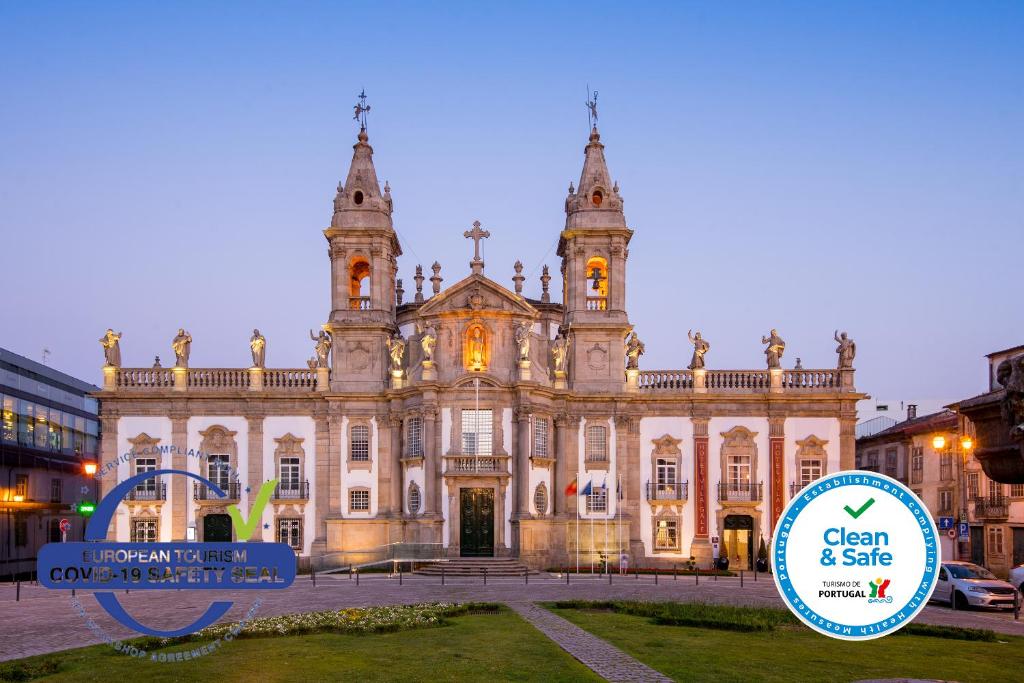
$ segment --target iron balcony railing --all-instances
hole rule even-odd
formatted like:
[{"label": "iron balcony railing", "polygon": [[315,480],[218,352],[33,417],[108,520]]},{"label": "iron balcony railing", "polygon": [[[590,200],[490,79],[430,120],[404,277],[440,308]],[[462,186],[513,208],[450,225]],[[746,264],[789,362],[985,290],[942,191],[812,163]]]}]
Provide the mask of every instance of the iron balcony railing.
[{"label": "iron balcony railing", "polygon": [[648,501],[682,501],[687,500],[688,494],[688,482],[672,482],[668,483],[658,482],[649,482],[646,487]]},{"label": "iron balcony railing", "polygon": [[214,491],[204,484],[194,483],[193,490],[193,500],[240,500],[240,482],[231,482],[225,485],[219,486],[227,496],[223,498],[217,495]]},{"label": "iron balcony railing", "polygon": [[309,481],[301,482],[286,482],[278,483],[274,492],[274,499],[281,499],[305,500],[309,498]]},{"label": "iron balcony railing", "polygon": [[1006,519],[1009,515],[1009,507],[1007,498],[1000,496],[974,497],[975,511],[975,516],[979,518],[990,519]]},{"label": "iron balcony railing", "polygon": [[730,483],[724,482],[719,484],[718,489],[718,501],[725,501],[754,502],[762,500],[762,483]]},{"label": "iron balcony railing", "polygon": [[148,479],[147,483],[132,488],[127,495],[127,499],[133,501],[166,501],[166,484]]}]

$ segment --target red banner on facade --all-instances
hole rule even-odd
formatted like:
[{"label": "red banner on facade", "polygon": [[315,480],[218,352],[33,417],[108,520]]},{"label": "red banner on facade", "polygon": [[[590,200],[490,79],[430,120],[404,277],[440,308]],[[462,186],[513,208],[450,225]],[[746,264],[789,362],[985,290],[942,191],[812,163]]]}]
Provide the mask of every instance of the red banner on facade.
[{"label": "red banner on facade", "polygon": [[770,461],[771,469],[770,473],[771,491],[771,530],[774,530],[785,506],[784,483],[784,438],[770,438]]},{"label": "red banner on facade", "polygon": [[709,534],[708,506],[708,479],[707,475],[708,463],[708,437],[694,437],[694,472],[695,486],[694,491],[695,513],[695,538],[707,538]]}]

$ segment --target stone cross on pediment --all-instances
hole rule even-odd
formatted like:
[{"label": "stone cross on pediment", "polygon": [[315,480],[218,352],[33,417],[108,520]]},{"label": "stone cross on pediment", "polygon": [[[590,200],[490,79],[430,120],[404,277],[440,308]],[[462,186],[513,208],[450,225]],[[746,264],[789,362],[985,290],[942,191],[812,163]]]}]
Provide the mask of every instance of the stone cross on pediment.
[{"label": "stone cross on pediment", "polygon": [[474,240],[474,257],[470,263],[473,274],[482,274],[484,263],[480,255],[480,240],[491,237],[489,231],[481,229],[481,224],[479,220],[473,222],[473,230],[465,231],[463,237]]}]

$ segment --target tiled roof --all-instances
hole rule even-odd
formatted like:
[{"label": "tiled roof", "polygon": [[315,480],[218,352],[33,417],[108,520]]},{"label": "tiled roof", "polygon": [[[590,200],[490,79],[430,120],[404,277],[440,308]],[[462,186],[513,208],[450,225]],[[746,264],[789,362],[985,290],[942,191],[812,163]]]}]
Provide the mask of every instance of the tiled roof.
[{"label": "tiled roof", "polygon": [[928,431],[955,429],[957,425],[957,414],[949,410],[944,410],[939,412],[906,420],[884,430],[858,440],[861,443],[895,437],[906,437]]}]

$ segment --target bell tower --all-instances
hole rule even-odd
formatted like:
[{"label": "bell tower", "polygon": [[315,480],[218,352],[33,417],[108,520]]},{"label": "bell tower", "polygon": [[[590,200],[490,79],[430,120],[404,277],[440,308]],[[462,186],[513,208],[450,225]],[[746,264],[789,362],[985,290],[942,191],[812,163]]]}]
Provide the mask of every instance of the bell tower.
[{"label": "bell tower", "polygon": [[361,94],[355,117],[361,124],[351,163],[346,180],[338,185],[330,227],[324,230],[331,262],[331,312],[325,328],[333,337],[331,389],[379,391],[386,387],[386,341],[395,330],[397,257],[402,253],[392,222],[393,204],[388,184],[381,190],[373,162],[373,149],[368,142],[365,96]]},{"label": "bell tower", "polygon": [[604,149],[596,124],[596,101],[589,103],[592,113],[592,126],[578,187],[571,186],[565,203],[566,223],[560,237],[557,254],[561,256],[564,293],[565,325],[572,339],[570,371],[570,379],[574,388],[592,391],[622,391],[625,385],[625,363],[624,340],[631,328],[625,308],[626,265],[632,230],[627,227],[617,183],[612,182],[604,156]]}]

